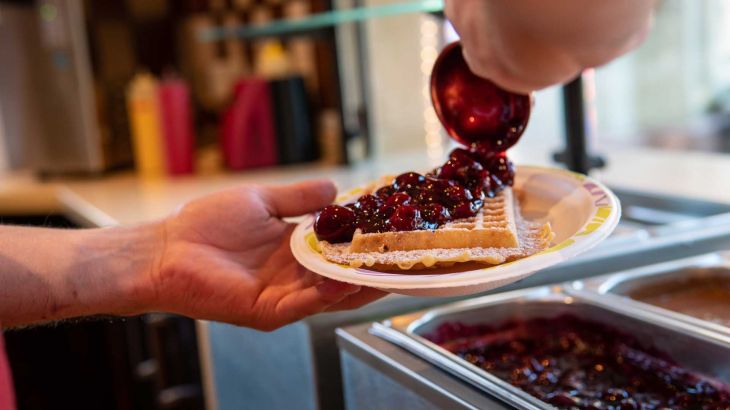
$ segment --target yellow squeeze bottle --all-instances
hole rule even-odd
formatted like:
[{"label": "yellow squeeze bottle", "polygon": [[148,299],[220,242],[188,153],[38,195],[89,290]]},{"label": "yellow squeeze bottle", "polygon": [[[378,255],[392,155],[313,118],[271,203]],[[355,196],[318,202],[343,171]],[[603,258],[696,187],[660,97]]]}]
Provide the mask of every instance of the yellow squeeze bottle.
[{"label": "yellow squeeze bottle", "polygon": [[136,167],[139,174],[146,177],[159,177],[165,173],[165,162],[163,150],[163,141],[160,106],[157,80],[151,75],[147,73],[136,74],[132,80],[127,91],[127,105]]}]

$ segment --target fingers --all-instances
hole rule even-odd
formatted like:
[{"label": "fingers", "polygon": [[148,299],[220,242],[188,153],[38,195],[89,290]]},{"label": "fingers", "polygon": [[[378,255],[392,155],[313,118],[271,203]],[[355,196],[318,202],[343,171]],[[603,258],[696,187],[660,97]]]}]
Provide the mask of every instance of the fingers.
[{"label": "fingers", "polygon": [[360,286],[350,284],[329,279],[325,279],[324,281],[317,285],[294,292],[284,297],[276,306],[276,321],[284,324],[293,322],[308,316],[325,311],[332,306],[336,305],[344,300],[349,296],[360,292],[361,288]]},{"label": "fingers", "polygon": [[[494,27],[493,15],[481,1],[468,0],[461,2],[457,7],[456,2],[448,3],[447,15],[451,20],[460,35],[462,46],[463,56],[470,70],[478,76],[491,80],[502,88],[517,93],[526,94],[553,84],[556,80],[552,73],[546,74],[546,67],[551,67],[553,63],[545,64],[544,60],[552,61],[555,56],[540,49],[533,50],[530,43],[526,44],[517,33],[510,34]],[[527,54],[524,50],[531,50]],[[537,65],[540,69],[536,70]]]},{"label": "fingers", "polygon": [[363,287],[360,291],[349,296],[340,302],[329,307],[326,311],[331,312],[356,309],[380,299],[389,294],[390,293],[373,288]]},{"label": "fingers", "polygon": [[565,83],[575,78],[584,68],[600,66],[638,46],[650,29],[654,0],[591,1],[579,0],[556,2],[546,2],[539,0],[524,0],[515,2],[474,0],[445,0],[445,13],[460,36],[466,62],[475,74],[490,79],[503,88],[523,94],[557,84]]},{"label": "fingers", "polygon": [[526,77],[517,75],[507,65],[505,56],[495,48],[501,42],[499,32],[492,32],[490,28],[489,15],[483,1],[465,0],[457,1],[449,1],[445,3],[445,13],[459,34],[462,45],[463,56],[470,70],[478,76],[489,79],[505,89],[515,92],[526,94],[540,87],[540,84],[530,83],[530,76]]},{"label": "fingers", "polygon": [[297,216],[316,211],[327,205],[331,204],[335,197],[336,193],[336,189],[331,181],[323,180],[313,180],[290,185],[276,186],[263,186],[259,187],[261,195],[271,215],[278,217],[290,217]]}]

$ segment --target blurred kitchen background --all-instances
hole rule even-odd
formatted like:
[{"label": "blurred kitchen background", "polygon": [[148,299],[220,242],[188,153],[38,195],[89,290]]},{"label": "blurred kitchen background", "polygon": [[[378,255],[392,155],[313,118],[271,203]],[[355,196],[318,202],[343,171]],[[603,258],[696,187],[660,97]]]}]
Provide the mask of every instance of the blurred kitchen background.
[{"label": "blurred kitchen background", "polygon": [[[315,161],[330,164],[353,164],[365,158],[402,151],[427,150],[432,158],[441,158],[449,145],[432,110],[427,90],[430,68],[441,46],[457,37],[438,12],[439,1],[405,3],[380,0],[211,0],[43,1],[1,1],[0,20],[0,108],[0,169],[31,169],[43,174],[97,174],[136,166],[144,175],[202,173],[227,169],[233,171]],[[730,5],[721,0],[690,2],[674,0],[659,3],[654,30],[642,48],[584,76],[584,90],[595,144],[638,144],[665,148],[724,152],[730,149]],[[563,119],[560,87],[539,91],[525,140],[557,149],[562,145]],[[375,11],[365,22],[335,24],[321,28],[281,27],[316,13],[346,10],[366,6]],[[273,22],[274,34],[264,35]]]},{"label": "blurred kitchen background", "polygon": [[[147,179],[245,173],[263,168],[278,169],[295,164],[353,167],[388,156],[424,151],[433,163],[440,163],[453,144],[446,137],[431,106],[428,88],[430,69],[442,46],[458,38],[440,12],[441,1],[335,0],[0,0],[0,171],[11,173],[20,172],[44,179],[96,179],[133,172]],[[644,146],[683,151],[730,152],[730,3],[722,0],[665,0],[658,3],[654,28],[644,46],[604,67],[583,73],[583,89],[590,149],[598,153],[613,146]],[[175,409],[215,408],[216,398],[205,397],[205,367],[197,359],[200,347],[193,320],[159,314],[122,321],[91,321],[5,334],[21,409],[52,408],[55,400],[76,403],[74,408]],[[557,86],[537,93],[532,118],[520,145],[535,147],[547,157],[563,149],[565,134],[562,89]],[[3,222],[71,227],[76,225],[60,216],[27,215],[3,218]],[[338,408],[343,398],[319,386],[314,400],[301,408]]]}]

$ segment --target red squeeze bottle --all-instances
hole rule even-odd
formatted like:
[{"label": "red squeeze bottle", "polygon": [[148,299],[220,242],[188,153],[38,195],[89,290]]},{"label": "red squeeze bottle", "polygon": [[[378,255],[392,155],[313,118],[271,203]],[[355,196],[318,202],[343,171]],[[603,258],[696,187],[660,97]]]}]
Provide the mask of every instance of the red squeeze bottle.
[{"label": "red squeeze bottle", "polygon": [[159,83],[159,97],[162,122],[163,146],[168,174],[173,175],[188,174],[193,172],[194,132],[190,98],[187,85],[181,78],[167,78]]},{"label": "red squeeze bottle", "polygon": [[224,160],[227,167],[235,170],[276,165],[278,161],[276,139],[269,87],[265,80],[257,78],[248,78],[240,81],[235,85],[234,100],[223,115],[221,127],[221,146]]}]

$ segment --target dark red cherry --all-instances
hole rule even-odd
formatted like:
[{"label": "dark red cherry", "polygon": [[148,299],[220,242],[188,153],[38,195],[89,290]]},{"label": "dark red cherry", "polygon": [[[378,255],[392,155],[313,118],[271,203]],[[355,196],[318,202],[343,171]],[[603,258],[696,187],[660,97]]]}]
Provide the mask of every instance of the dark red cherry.
[{"label": "dark red cherry", "polygon": [[393,186],[396,190],[401,191],[406,190],[406,189],[419,186],[425,179],[423,175],[413,172],[408,172],[400,175],[396,177],[393,183]]},{"label": "dark red cherry", "polygon": [[515,169],[514,165],[507,157],[507,153],[503,152],[494,155],[489,165],[489,172],[495,175],[503,182],[508,185],[511,185],[515,175]]},{"label": "dark red cherry", "polygon": [[412,199],[415,204],[426,204],[434,202],[439,202],[440,196],[434,194],[434,192],[423,187],[419,189],[414,189]]},{"label": "dark red cherry", "polygon": [[619,404],[618,409],[623,410],[634,410],[639,408],[639,405],[635,399],[631,398],[628,398],[621,400]]},{"label": "dark red cherry", "polygon": [[357,209],[361,212],[367,215],[372,215],[384,204],[382,199],[372,195],[362,195],[355,204]]},{"label": "dark red cherry", "polygon": [[440,204],[436,203],[432,203],[421,206],[421,216],[423,220],[431,224],[435,224],[437,226],[442,225],[450,220],[450,215],[446,207]]},{"label": "dark red cherry", "polygon": [[483,168],[481,164],[473,160],[466,164],[458,170],[457,174],[457,178],[461,183],[467,184],[474,179],[477,178],[484,168]]},{"label": "dark red cherry", "polygon": [[427,177],[425,182],[422,185],[418,197],[415,198],[417,203],[421,204],[442,202],[444,197],[444,193],[447,188],[457,185],[455,181],[444,179],[440,179],[429,177]]},{"label": "dark red cherry", "polygon": [[548,397],[547,400],[550,404],[558,405],[561,408],[571,408],[577,405],[577,398],[573,397],[566,393],[556,393],[558,394],[553,394]]},{"label": "dark red cherry", "polygon": [[443,194],[444,201],[448,204],[455,205],[464,202],[470,202],[473,198],[471,192],[464,188],[463,186],[457,185],[458,186],[453,186],[446,189]]},{"label": "dark red cherry", "polygon": [[391,224],[390,223],[389,218],[382,219],[382,218],[378,220],[377,226],[378,232],[386,232],[392,230]]},{"label": "dark red cherry", "polygon": [[630,397],[629,393],[626,390],[618,388],[608,388],[602,395],[602,400],[611,403],[616,402],[620,400],[625,399]]},{"label": "dark red cherry", "polygon": [[448,179],[442,179],[431,177],[427,177],[425,182],[423,186],[425,190],[426,189],[434,191],[434,194],[443,192],[447,188],[456,185],[456,182]]},{"label": "dark red cherry", "polygon": [[456,167],[459,168],[468,167],[472,165],[476,160],[464,149],[458,148],[451,152],[449,159],[454,162]]},{"label": "dark red cherry", "polygon": [[411,200],[411,196],[406,193],[400,192],[395,193],[386,200],[386,205],[396,207],[402,205],[409,204]]},{"label": "dark red cherry", "polygon": [[474,179],[479,177],[480,173],[485,169],[479,162],[473,161],[471,163],[461,169],[461,177],[464,182],[469,182]]},{"label": "dark red cherry", "polygon": [[381,207],[378,212],[378,214],[381,218],[388,219],[395,212],[396,206],[388,205],[387,203]]},{"label": "dark red cherry", "polygon": [[462,202],[455,205],[449,210],[453,219],[458,219],[469,218],[475,216],[481,207],[481,203],[477,201],[470,202],[469,201],[465,202]]},{"label": "dark red cherry", "polygon": [[359,214],[356,223],[356,228],[366,233],[374,232],[372,228],[375,222],[372,218],[367,215]]},{"label": "dark red cherry", "polygon": [[452,159],[447,160],[442,166],[437,169],[436,174],[437,178],[451,180],[455,180],[459,168],[457,160]]},{"label": "dark red cherry", "polygon": [[481,172],[483,168],[479,163],[470,158],[450,158],[439,170],[438,177],[442,179],[448,179],[460,182],[461,183],[466,183]]},{"label": "dark red cherry", "polygon": [[495,155],[499,153],[492,150],[491,146],[487,144],[476,143],[470,146],[469,151],[473,158],[482,164],[483,166],[488,168],[491,160]]},{"label": "dark red cherry", "polygon": [[375,192],[375,196],[376,196],[384,200],[385,200],[397,191],[391,186],[384,186],[380,188]]},{"label": "dark red cherry", "polygon": [[489,190],[490,186],[490,173],[484,169],[476,173],[469,181],[468,181],[466,185],[469,190],[474,198],[483,199],[486,194]]},{"label": "dark red cherry", "polygon": [[436,113],[450,136],[464,145],[480,142],[488,145],[495,151],[505,150],[515,144],[523,132],[529,119],[531,102],[529,96],[510,92],[502,89],[489,80],[480,77],[471,72],[463,57],[461,44],[457,42],[449,45],[441,52],[434,65],[431,78],[431,96]]},{"label": "dark red cherry", "polygon": [[357,227],[363,231],[363,233],[368,233],[385,232],[390,229],[390,225],[388,220],[383,218],[381,214],[377,214],[367,217],[359,218]]},{"label": "dark red cherry", "polygon": [[455,159],[458,163],[462,164],[466,164],[470,163],[475,160],[470,151],[466,149],[462,148],[457,148],[452,150],[448,157],[451,159]]},{"label": "dark red cherry", "polygon": [[391,226],[397,231],[409,231],[417,229],[421,222],[420,210],[416,206],[410,205],[400,205],[389,219]]},{"label": "dark red cherry", "polygon": [[314,225],[314,230],[318,239],[333,243],[347,242],[352,240],[352,236],[356,228],[356,224],[357,218],[355,212],[349,208],[337,205],[331,205],[324,208],[317,216]]},{"label": "dark red cherry", "polygon": [[505,153],[501,153],[496,155],[490,162],[489,171],[493,179],[496,178],[498,182],[505,186],[510,186],[513,184],[515,172],[513,163],[508,159]]}]

